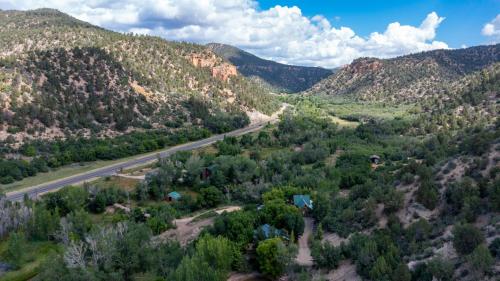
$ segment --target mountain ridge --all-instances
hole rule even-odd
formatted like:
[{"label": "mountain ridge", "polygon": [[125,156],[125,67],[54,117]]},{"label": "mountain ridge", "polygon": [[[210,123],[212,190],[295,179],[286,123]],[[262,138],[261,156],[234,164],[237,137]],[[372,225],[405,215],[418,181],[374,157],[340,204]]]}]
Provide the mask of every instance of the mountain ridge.
[{"label": "mountain ridge", "polygon": [[437,50],[407,55],[389,59],[367,58],[358,58],[350,64],[343,67],[336,73],[320,82],[307,91],[310,94],[322,94],[330,96],[343,96],[357,100],[397,102],[414,102],[440,94],[447,90],[448,84],[476,71],[479,71],[500,61],[500,44],[494,45],[480,46],[454,50]]},{"label": "mountain ridge", "polygon": [[[21,142],[23,138],[64,136],[82,133],[87,136],[97,133],[109,136],[136,129],[161,128],[176,128],[180,126],[216,126],[215,122],[207,120],[221,117],[220,123],[233,122],[238,126],[245,125],[239,121],[246,111],[257,110],[268,114],[279,108],[275,98],[264,88],[238,74],[232,66],[204,46],[188,43],[167,41],[158,37],[128,35],[107,30],[76,19],[59,11],[50,9],[40,9],[31,11],[0,11],[0,25],[4,27],[0,36],[0,104],[3,104],[1,118],[0,139],[5,140],[13,135],[15,142]],[[194,57],[209,63],[200,65],[194,62]],[[192,106],[205,107],[198,110]]]},{"label": "mountain ridge", "polygon": [[317,67],[312,67],[289,65],[280,63],[270,60],[263,59],[250,53],[230,45],[215,43],[210,43],[206,45],[215,53],[223,57],[238,67],[238,71],[247,77],[253,77],[268,85],[278,91],[283,91],[291,93],[298,92],[305,90],[312,86],[316,83],[334,73],[333,70]]}]

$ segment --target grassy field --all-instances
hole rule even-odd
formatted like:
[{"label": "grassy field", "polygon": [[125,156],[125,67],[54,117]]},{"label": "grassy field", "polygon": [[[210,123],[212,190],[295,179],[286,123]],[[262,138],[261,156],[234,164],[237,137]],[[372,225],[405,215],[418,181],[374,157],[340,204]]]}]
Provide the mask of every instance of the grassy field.
[{"label": "grassy field", "polygon": [[116,176],[110,176],[108,177],[100,178],[94,181],[93,183],[98,186],[104,188],[119,187],[119,188],[129,192],[132,192],[140,181],[139,179],[135,179],[127,178]]},{"label": "grassy field", "polygon": [[357,125],[356,123],[352,123],[346,119],[352,120],[352,117],[365,117],[383,119],[403,118],[407,119],[412,118],[421,110],[413,104],[391,104],[372,102],[364,102],[354,101],[339,97],[323,96],[309,97],[305,98],[292,96],[294,97],[288,97],[290,103],[295,105],[296,108],[300,108],[300,111],[304,113],[319,116],[326,116],[328,115],[334,117],[333,121],[339,123],[340,126],[352,127]]},{"label": "grassy field", "polygon": [[358,126],[359,124],[359,122],[345,120],[335,116],[331,116],[332,122],[333,122],[339,125],[337,126],[343,127],[354,128]]},{"label": "grassy field", "polygon": [[337,117],[342,118],[349,116],[366,116],[383,119],[404,118],[410,118],[418,109],[413,105],[407,105],[403,104],[399,105],[387,105],[382,103],[356,102],[348,101],[341,99],[332,99],[326,103],[320,104],[320,108],[324,109],[328,113]]}]

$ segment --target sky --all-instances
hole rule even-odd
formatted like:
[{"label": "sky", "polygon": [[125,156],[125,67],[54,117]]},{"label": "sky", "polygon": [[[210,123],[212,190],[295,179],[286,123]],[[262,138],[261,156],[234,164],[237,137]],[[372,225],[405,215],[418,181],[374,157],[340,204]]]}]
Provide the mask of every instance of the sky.
[{"label": "sky", "polygon": [[24,10],[45,7],[54,8],[80,19],[115,31],[154,35],[170,40],[187,41],[203,44],[213,42],[231,44],[264,58],[291,64],[332,68],[344,65],[359,57],[373,57],[386,58],[436,49],[461,48],[478,45],[500,43],[500,0],[322,0],[137,0],[0,0],[0,9],[15,9]]}]

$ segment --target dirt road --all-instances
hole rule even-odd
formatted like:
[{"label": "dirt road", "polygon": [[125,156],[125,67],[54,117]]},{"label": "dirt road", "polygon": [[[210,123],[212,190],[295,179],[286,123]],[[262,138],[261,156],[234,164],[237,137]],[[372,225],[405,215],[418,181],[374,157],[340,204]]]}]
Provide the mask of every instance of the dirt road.
[{"label": "dirt road", "polygon": [[299,239],[299,249],[298,254],[296,258],[296,263],[303,266],[312,266],[313,264],[312,256],[311,255],[311,251],[308,242],[310,236],[312,235],[313,229],[314,224],[312,218],[304,218],[305,224],[304,232],[303,234]]},{"label": "dirt road", "polygon": [[174,239],[178,241],[183,246],[187,244],[191,241],[197,238],[201,231],[206,227],[213,224],[214,217],[203,219],[195,220],[199,217],[203,215],[212,211],[216,212],[219,215],[225,212],[232,212],[236,211],[241,210],[241,206],[228,206],[221,208],[207,211],[197,215],[189,217],[174,220],[175,229],[171,229],[159,235],[157,239],[161,240],[170,239]]}]

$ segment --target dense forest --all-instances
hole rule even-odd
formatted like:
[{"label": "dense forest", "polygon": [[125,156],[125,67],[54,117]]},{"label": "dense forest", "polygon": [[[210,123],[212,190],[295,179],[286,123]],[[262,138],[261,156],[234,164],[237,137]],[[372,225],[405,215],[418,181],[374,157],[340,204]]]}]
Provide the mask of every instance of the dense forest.
[{"label": "dense forest", "polygon": [[[20,268],[38,258],[36,252],[48,256],[38,270],[36,280],[225,280],[231,272],[258,272],[272,279],[286,274],[291,280],[321,280],[324,273],[352,263],[359,278],[370,280],[479,280],[493,280],[498,273],[492,265],[500,258],[497,222],[500,205],[500,170],[494,157],[499,149],[499,124],[485,124],[468,129],[436,131],[431,134],[415,135],[412,120],[375,119],[352,128],[335,125],[321,109],[306,101],[297,101],[293,110],[287,111],[278,124],[259,132],[237,138],[229,137],[207,149],[178,153],[157,163],[156,170],[147,174],[146,179],[131,188],[124,188],[108,179],[81,188],[71,187],[45,196],[40,200],[14,204],[2,202],[2,211],[8,213],[10,218],[1,223],[6,247],[0,254],[13,267]],[[212,222],[200,234],[182,243],[165,235],[180,228],[178,219],[196,213],[201,214],[195,220]],[[312,220],[314,225],[309,241],[314,271],[296,264],[298,240],[307,230],[305,220]],[[310,195],[315,207],[307,212],[293,205],[293,197],[298,194]],[[217,213],[209,210],[229,205],[241,207],[231,212]],[[165,202],[171,191],[181,192],[182,196],[179,201]],[[438,253],[450,246],[454,253],[444,257]],[[116,203],[130,207],[109,211]],[[375,154],[381,158],[376,165],[369,158]],[[464,168],[464,173],[455,177],[457,166]],[[332,235],[336,242],[330,243]]]}]

